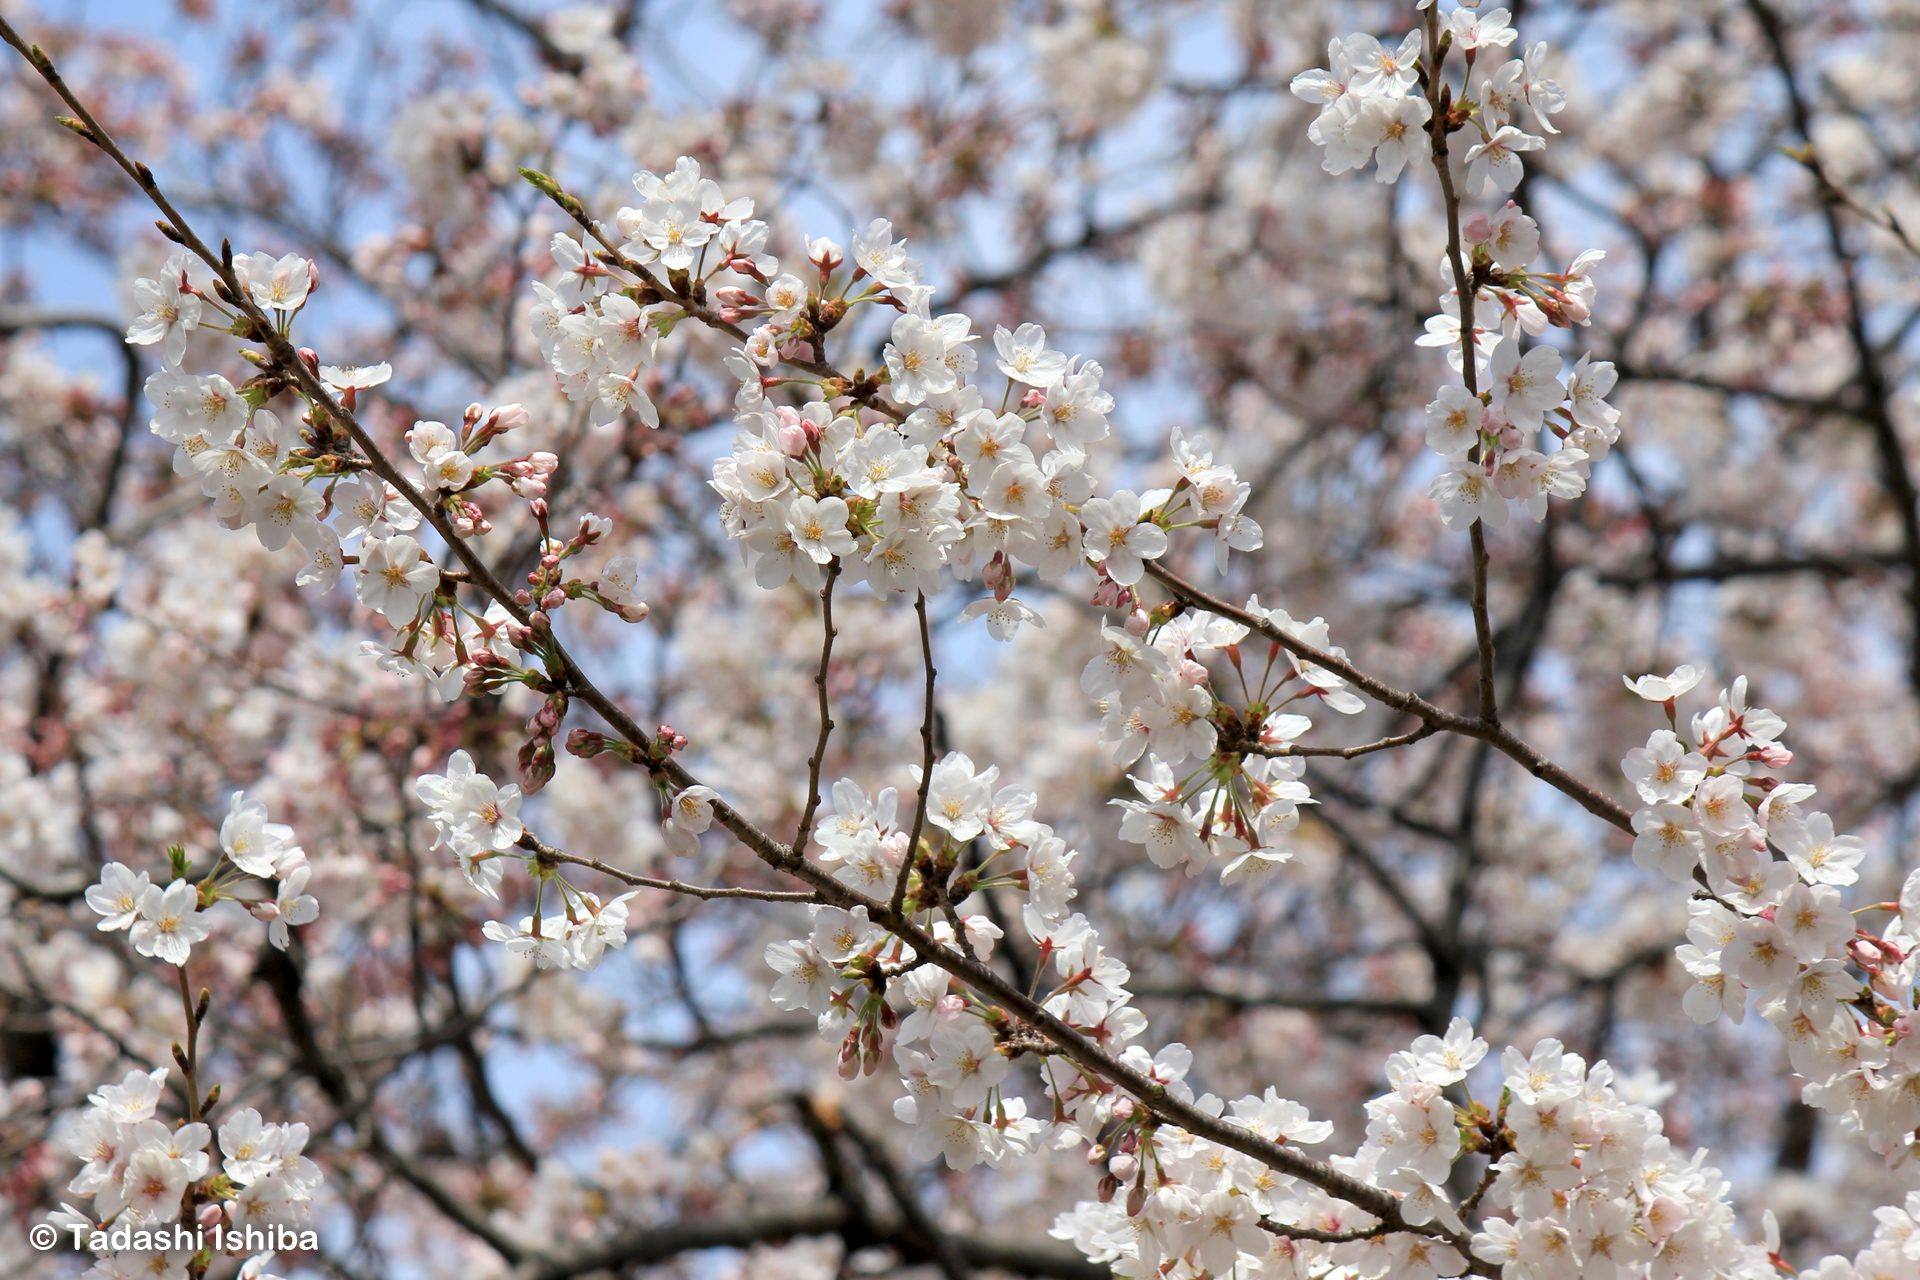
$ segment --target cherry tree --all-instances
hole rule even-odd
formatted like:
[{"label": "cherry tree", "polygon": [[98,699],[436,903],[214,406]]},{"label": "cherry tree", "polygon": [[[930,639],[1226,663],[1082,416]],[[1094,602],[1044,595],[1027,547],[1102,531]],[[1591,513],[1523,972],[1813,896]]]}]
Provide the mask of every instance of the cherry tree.
[{"label": "cherry tree", "polygon": [[1915,291],[1906,23],[1868,7],[944,3],[517,8],[482,0],[461,11],[270,15],[196,7],[152,37],[7,14],[8,227],[27,252],[0,320],[7,792],[0,993],[8,1258],[44,1275],[700,1274],[1285,1277],[1901,1275],[1917,1266],[1920,883],[1905,831],[1920,753],[1920,503],[1909,457]]}]

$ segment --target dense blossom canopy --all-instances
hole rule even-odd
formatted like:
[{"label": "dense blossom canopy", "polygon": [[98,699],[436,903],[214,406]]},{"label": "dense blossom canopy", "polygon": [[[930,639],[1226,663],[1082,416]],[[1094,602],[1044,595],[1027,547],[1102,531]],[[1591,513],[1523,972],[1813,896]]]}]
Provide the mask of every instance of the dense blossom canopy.
[{"label": "dense blossom canopy", "polygon": [[0,336],[0,1257],[23,1275],[137,1277],[1015,1274],[1177,1280],[1920,1278],[1920,870],[1909,830],[1920,769],[1920,364],[1913,16],[1901,4],[967,0],[249,8],[212,2],[128,25],[17,9],[4,17],[0,214],[16,245]]}]

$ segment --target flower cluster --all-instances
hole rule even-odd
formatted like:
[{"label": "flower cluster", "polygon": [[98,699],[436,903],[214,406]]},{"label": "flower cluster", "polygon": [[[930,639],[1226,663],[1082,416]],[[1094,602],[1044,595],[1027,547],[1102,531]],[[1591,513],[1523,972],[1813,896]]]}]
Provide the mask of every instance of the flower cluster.
[{"label": "flower cluster", "polygon": [[[469,753],[459,749],[450,756],[446,775],[420,775],[414,787],[439,835],[435,846],[451,848],[468,883],[485,895],[497,900],[507,858],[523,859],[535,873],[541,892],[531,916],[522,919],[516,928],[491,920],[482,927],[486,937],[504,944],[509,953],[530,958],[538,968],[595,968],[608,948],[624,947],[631,892],[603,902],[596,894],[578,889],[524,846],[529,838],[518,813],[524,796],[516,784],[499,785],[476,769]],[[563,914],[542,919],[539,906],[549,883],[560,893]]]},{"label": "flower cluster", "polygon": [[[1605,255],[1591,250],[1561,273],[1530,272],[1541,245],[1536,224],[1510,201],[1501,212],[1467,218],[1459,229],[1466,259],[1447,254],[1440,267],[1449,288],[1419,345],[1443,347],[1454,369],[1464,371],[1464,347],[1470,340],[1476,368],[1468,386],[1444,386],[1426,409],[1426,442],[1447,459],[1448,467],[1429,487],[1448,528],[1503,527],[1515,502],[1539,521],[1550,497],[1577,497],[1586,490],[1589,464],[1604,457],[1618,436],[1618,413],[1603,400],[1617,379],[1612,365],[1581,356],[1568,380],[1561,380],[1562,357],[1549,346],[1522,351],[1519,336],[1588,322],[1594,298],[1590,270]],[[1414,29],[1393,49],[1364,32],[1335,40],[1329,47],[1329,70],[1308,70],[1291,82],[1294,94],[1323,106],[1308,135],[1326,150],[1324,168],[1338,175],[1374,160],[1380,182],[1394,182],[1406,164],[1431,148],[1431,133],[1473,127],[1482,139],[1466,153],[1468,190],[1515,190],[1524,171],[1517,153],[1544,147],[1543,138],[1524,133],[1511,122],[1523,102],[1546,133],[1554,132],[1548,117],[1565,106],[1562,90],[1540,74],[1545,45],[1490,69],[1429,129],[1433,106],[1422,95],[1422,32]],[[1471,87],[1477,51],[1511,45],[1517,37],[1505,8],[1482,13],[1462,6],[1448,17],[1444,39],[1464,53]],[[1462,289],[1473,292],[1472,335],[1463,336]],[[1536,447],[1549,431],[1562,443],[1549,454]],[[1484,373],[1488,389],[1472,391]]]},{"label": "flower cluster", "polygon": [[[149,1072],[129,1071],[119,1085],[107,1085],[89,1096],[90,1107],[73,1119],[63,1134],[65,1148],[84,1165],[67,1186],[74,1195],[91,1198],[91,1216],[65,1203],[51,1220],[63,1230],[81,1229],[83,1235],[117,1225],[157,1226],[178,1221],[190,1189],[201,1208],[190,1219],[199,1230],[219,1224],[232,1230],[283,1228],[297,1233],[309,1249],[318,1241],[309,1229],[309,1206],[324,1181],[319,1167],[303,1153],[310,1134],[305,1123],[267,1124],[252,1107],[236,1112],[217,1130],[221,1167],[214,1169],[210,1125],[198,1121],[171,1126],[157,1115],[169,1069],[162,1067]],[[90,1274],[105,1277],[136,1275],[184,1280],[193,1249],[173,1249],[155,1254],[137,1250],[103,1254]]]},{"label": "flower cluster", "polygon": [[[1416,28],[1393,47],[1363,32],[1330,41],[1327,68],[1304,71],[1290,82],[1293,94],[1321,106],[1308,137],[1324,149],[1323,168],[1336,176],[1360,168],[1372,159],[1379,183],[1395,183],[1404,167],[1429,153],[1432,105],[1420,92],[1423,33]],[[1527,105],[1544,133],[1556,133],[1548,117],[1565,107],[1564,91],[1541,73],[1548,47],[1536,43],[1522,59],[1509,59],[1484,71],[1473,94],[1464,94],[1455,109],[1462,118],[1448,121],[1449,130],[1470,122],[1481,138],[1466,155],[1468,188],[1477,195],[1490,183],[1502,191],[1514,191],[1524,172],[1518,153],[1542,149],[1545,140],[1512,124],[1518,105]],[[1472,60],[1478,50],[1510,47],[1518,38],[1505,8],[1481,13],[1464,6],[1448,16],[1443,37]]]},{"label": "flower cluster", "polygon": [[[1251,632],[1245,625],[1203,612],[1183,613],[1156,624],[1153,617],[1137,610],[1122,627],[1102,628],[1109,647],[1083,669],[1082,690],[1100,701],[1105,716],[1100,737],[1118,764],[1131,764],[1146,752],[1146,773],[1131,779],[1142,799],[1111,801],[1124,810],[1120,837],[1144,845],[1156,866],[1168,869],[1183,865],[1191,876],[1213,860],[1225,860],[1221,881],[1235,885],[1260,878],[1292,857],[1278,842],[1298,824],[1298,804],[1310,802],[1301,759],[1284,757],[1289,744],[1312,728],[1312,720],[1289,708],[1306,699],[1318,699],[1336,711],[1353,715],[1364,708],[1342,678],[1270,642],[1263,662],[1249,663],[1239,647]],[[1263,609],[1256,595],[1248,600],[1247,613],[1269,620],[1284,634],[1342,658],[1344,651],[1332,645],[1324,619],[1299,623],[1281,609]],[[1203,663],[1214,654],[1224,655],[1247,697],[1240,709],[1214,698],[1213,675]],[[1199,767],[1178,775],[1173,768],[1193,758]]]},{"label": "flower cluster", "polygon": [[1523,1280],[1571,1280],[1586,1274],[1645,1274],[1662,1280],[1714,1276],[1764,1277],[1774,1273],[1766,1250],[1741,1240],[1720,1170],[1706,1165],[1704,1150],[1683,1160],[1663,1134],[1660,1115],[1652,1107],[1671,1090],[1650,1082],[1618,1080],[1605,1061],[1588,1064],[1549,1038],[1525,1055],[1510,1047],[1503,1056],[1504,1087],[1498,1115],[1487,1120],[1485,1107],[1473,1108],[1477,1131],[1468,1136],[1498,1155],[1488,1198],[1511,1212],[1511,1221],[1489,1218],[1473,1238],[1474,1255]]},{"label": "flower cluster", "polygon": [[[283,950],[290,944],[289,926],[311,923],[318,915],[318,901],[304,891],[311,872],[305,853],[292,843],[292,828],[267,821],[266,805],[235,791],[220,833],[222,856],[197,885],[188,879],[184,850],[171,851],[173,878],[165,887],[151,882],[149,874],[112,861],[103,867],[100,881],[86,890],[85,901],[102,919],[97,926],[100,931],[127,929],[138,953],[184,967],[194,944],[208,940],[212,930],[206,909],[222,899],[238,901],[267,926],[270,943]],[[248,900],[229,891],[242,875],[275,884],[274,897]]]},{"label": "flower cluster", "polygon": [[[1916,1241],[1920,1241],[1920,1192],[1907,1194],[1902,1207],[1886,1206],[1874,1210],[1876,1225],[1871,1241],[1850,1260],[1837,1255],[1828,1255],[1816,1266],[1800,1273],[1807,1280],[1865,1280],[1870,1277],[1906,1274],[1913,1268]],[[1768,1223],[1770,1253],[1777,1258],[1779,1252],[1778,1231],[1769,1210]]]},{"label": "flower cluster", "polygon": [[[569,400],[589,405],[591,423],[608,425],[630,411],[650,428],[659,426],[658,412],[644,384],[646,369],[655,362],[662,322],[679,312],[671,306],[655,306],[657,291],[620,278],[574,238],[561,232],[552,238],[551,255],[560,273],[554,284],[533,286],[540,300],[532,315],[535,339]],[[765,223],[752,218],[754,201],[743,197],[728,201],[692,158],[681,157],[665,178],[643,171],[633,181],[643,203],[619,209],[614,223],[623,239],[618,265],[629,269],[659,266],[673,279],[706,281],[720,272],[735,272],[766,284],[778,261],[763,252],[769,234]]]},{"label": "flower cluster", "polygon": [[[161,281],[142,279],[135,290],[149,308],[127,331],[131,342],[164,343],[166,365],[147,380],[145,393],[156,409],[149,428],[175,446],[174,469],[181,476],[198,476],[217,518],[230,529],[253,528],[264,547],[277,551],[296,541],[310,559],[295,581],[329,592],[350,566],[358,600],[399,632],[394,646],[366,645],[385,670],[422,676],[446,699],[457,697],[481,650],[508,666],[519,655],[502,630],[511,620],[500,605],[470,617],[442,592],[440,571],[417,537],[422,515],[353,452],[329,417],[304,400],[296,422],[264,406],[285,385],[262,376],[236,388],[221,374],[195,375],[180,371],[186,331],[200,325],[207,307],[230,320],[229,333],[245,331],[215,295],[194,284],[181,256],[167,262]],[[511,403],[490,411],[471,405],[457,429],[431,420],[418,422],[405,434],[423,498],[458,537],[486,533],[492,526],[477,499],[483,487],[496,481],[520,498],[538,503],[558,459],[546,452],[493,461],[482,455],[491,443],[528,422],[526,409]],[[284,333],[306,300],[315,273],[304,259],[254,256],[235,259],[236,272]],[[558,562],[596,540],[586,537],[546,543],[536,594],[554,606],[566,598],[587,597],[633,621],[645,616],[638,599],[600,597],[589,583],[558,581]],[[386,363],[366,368],[322,365],[307,356],[312,373],[349,409],[360,392],[386,383],[393,372]],[[343,543],[357,537],[360,545],[350,553]]]},{"label": "flower cluster", "polygon": [[[854,241],[851,272],[833,286],[843,253],[827,241],[812,242],[821,282],[815,290],[783,275],[755,306],[778,309],[727,362],[740,381],[732,455],[715,462],[711,484],[723,499],[723,519],[762,587],[794,581],[816,589],[830,563],[844,583],[866,582],[878,592],[937,591],[943,565],[962,581],[981,580],[994,595],[969,607],[967,618],[986,617],[997,640],[1039,615],[1011,595],[1019,564],[1049,583],[1085,563],[1102,579],[1101,603],[1120,603],[1168,545],[1168,530],[1192,526],[1214,531],[1221,570],[1229,551],[1260,547],[1260,527],[1242,512],[1250,487],[1175,436],[1184,475],[1174,489],[1096,497],[1086,449],[1109,435],[1112,397],[1102,389],[1102,366],[1050,348],[1040,325],[995,329],[995,368],[1006,379],[998,407],[991,407],[971,377],[980,367],[968,316],[933,314],[920,267],[881,220]],[[901,309],[885,349],[888,404],[873,396],[874,420],[815,401],[797,407],[771,402],[769,366],[783,358],[806,359],[803,338],[860,305],[881,301]]]},{"label": "flower cluster", "polygon": [[[1497,1114],[1476,1102],[1457,1108],[1446,1091],[1459,1091],[1488,1048],[1457,1018],[1444,1037],[1424,1036],[1386,1062],[1391,1091],[1367,1103],[1367,1139],[1354,1155],[1331,1161],[1337,1170],[1396,1197],[1401,1221],[1419,1231],[1387,1230],[1371,1215],[1225,1147],[1147,1118],[1126,1102],[1116,1106],[1095,1155],[1107,1164],[1099,1202],[1083,1202],[1057,1220],[1053,1233],[1122,1275],[1185,1274],[1297,1277],[1350,1267],[1353,1274],[1423,1280],[1464,1273],[1469,1261],[1442,1233],[1465,1243],[1466,1227],[1445,1187],[1453,1163],[1469,1151],[1495,1156],[1487,1198],[1512,1216],[1488,1218],[1469,1240],[1473,1256],[1526,1280],[1571,1280],[1600,1266],[1666,1277],[1766,1274],[1764,1252],[1739,1241],[1718,1171],[1676,1158],[1651,1107],[1618,1089],[1612,1071],[1542,1039],[1529,1056],[1509,1048],[1502,1059],[1504,1082]],[[1199,1099],[1200,1108],[1269,1140],[1311,1144],[1328,1140],[1333,1128],[1270,1090],[1226,1104],[1211,1096]],[[1187,1096],[1180,1053],[1167,1082]]]},{"label": "flower cluster", "polygon": [[[768,946],[766,960],[779,977],[770,996],[778,1007],[813,1012],[823,1037],[841,1039],[840,1067],[847,1076],[877,1070],[891,1029],[891,1052],[908,1092],[894,1104],[897,1117],[916,1128],[912,1146],[922,1159],[940,1155],[956,1170],[1029,1154],[1045,1127],[1007,1084],[1011,1059],[1021,1052],[1004,1017],[900,939],[871,923],[866,908],[814,907],[811,934]],[[927,779],[926,828],[909,870],[902,902],[909,913],[927,918],[936,944],[987,961],[1004,931],[986,915],[965,911],[977,890],[1005,888],[1024,894],[1021,923],[1041,961],[1056,976],[1035,993],[1047,1012],[1116,1051],[1145,1031],[1146,1020],[1131,1004],[1126,966],[1104,950],[1090,921],[1067,907],[1076,892],[1071,865],[1078,855],[1048,825],[1033,818],[1038,798],[1025,788],[997,785],[998,769],[977,770],[965,754],[951,753],[937,762]],[[912,815],[898,813],[898,795],[891,787],[872,797],[845,778],[832,789],[832,807],[814,827],[820,862],[849,887],[881,897],[888,895],[907,857]],[[1111,1084],[1057,1062],[1046,1078],[1060,1105],[1077,1112],[1112,1103]]]},{"label": "flower cluster", "polygon": [[[1613,364],[1582,355],[1564,380],[1560,351],[1544,345],[1521,351],[1520,333],[1540,334],[1551,324],[1585,323],[1592,304],[1591,267],[1604,256],[1597,250],[1584,254],[1564,273],[1529,273],[1524,269],[1538,253],[1539,235],[1533,221],[1510,204],[1493,218],[1477,217],[1466,225],[1476,280],[1475,317],[1503,316],[1501,333],[1475,326],[1476,373],[1486,377],[1486,389],[1477,394],[1460,385],[1444,386],[1426,408],[1425,439],[1430,447],[1447,458],[1449,469],[1433,481],[1430,491],[1449,529],[1463,530],[1477,520],[1496,528],[1507,523],[1510,503],[1517,503],[1535,520],[1543,519],[1549,497],[1576,497],[1585,491],[1590,463],[1604,458],[1619,435],[1619,412],[1604,400],[1618,378]],[[1458,290],[1441,297],[1443,313],[1430,319],[1420,344],[1443,347],[1457,369],[1463,366]],[[1559,444],[1550,455],[1534,447],[1550,436]]]},{"label": "flower cluster", "polygon": [[1750,998],[1785,1038],[1792,1067],[1806,1082],[1800,1096],[1864,1137],[1872,1149],[1898,1162],[1914,1156],[1920,1119],[1920,995],[1920,871],[1909,876],[1890,922],[1878,936],[1857,925],[1840,892],[1857,881],[1866,849],[1858,837],[1836,834],[1829,814],[1802,810],[1816,788],[1777,776],[1793,757],[1780,740],[1787,723],[1770,709],[1747,705],[1747,680],[1741,676],[1679,734],[1676,701],[1700,682],[1700,671],[1683,666],[1667,677],[1648,676],[1627,683],[1639,696],[1664,705],[1670,722],[1622,760],[1622,769],[1647,806],[1634,815],[1634,861],[1679,883],[1702,883],[1708,894],[1692,901],[1687,941],[1675,953],[1693,982],[1683,1002],[1695,1022],[1743,1021]]}]

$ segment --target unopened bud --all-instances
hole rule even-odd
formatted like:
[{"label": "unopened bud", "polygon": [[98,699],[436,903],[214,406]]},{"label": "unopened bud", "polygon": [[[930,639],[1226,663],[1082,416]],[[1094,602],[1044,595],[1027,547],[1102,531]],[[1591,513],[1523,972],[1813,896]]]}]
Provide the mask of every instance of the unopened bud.
[{"label": "unopened bud", "polygon": [[1108,1164],[1109,1171],[1112,1176],[1122,1182],[1132,1179],[1138,1171],[1139,1163],[1137,1156],[1130,1154],[1115,1155]]},{"label": "unopened bud", "polygon": [[806,241],[807,259],[818,267],[823,277],[841,265],[844,259],[841,248],[828,238]]},{"label": "unopened bud", "polygon": [[563,588],[557,587],[547,593],[542,602],[542,608],[549,611],[557,609],[564,604],[567,598]]},{"label": "unopened bud", "polygon": [[777,422],[776,435],[779,448],[787,457],[798,458],[805,456],[811,444],[804,420],[789,406],[779,406],[776,410]]},{"label": "unopened bud", "polygon": [[529,413],[520,403],[512,403],[496,408],[488,419],[489,434],[498,435],[525,425],[530,419]]},{"label": "unopened bud", "polygon": [[1106,1175],[1098,1182],[1097,1197],[1101,1203],[1109,1203],[1117,1193],[1120,1185],[1119,1181],[1110,1175]]},{"label": "unopened bud", "polygon": [[607,750],[608,742],[604,735],[581,728],[576,728],[570,732],[565,742],[566,749],[569,753],[581,758],[591,759]]},{"label": "unopened bud", "polygon": [[1124,625],[1127,632],[1137,637],[1144,637],[1151,628],[1151,619],[1142,611],[1136,610],[1126,620]]},{"label": "unopened bud", "polygon": [[843,1042],[838,1055],[837,1070],[842,1079],[853,1080],[860,1074],[860,1054],[856,1035],[851,1034]]},{"label": "unopened bud", "polygon": [[1011,594],[1014,576],[1013,571],[1003,552],[996,552],[984,568],[981,580],[993,593],[997,601],[1004,602]]}]

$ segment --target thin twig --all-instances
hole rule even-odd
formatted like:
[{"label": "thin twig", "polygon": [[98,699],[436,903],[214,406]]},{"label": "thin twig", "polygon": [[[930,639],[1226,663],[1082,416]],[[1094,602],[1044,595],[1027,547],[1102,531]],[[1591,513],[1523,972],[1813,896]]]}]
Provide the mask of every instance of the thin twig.
[{"label": "thin twig", "polygon": [[1285,1238],[1331,1243],[1344,1243],[1370,1239],[1389,1234],[1390,1228],[1382,1224],[1336,1232],[1278,1223],[1262,1217],[1258,1225],[1271,1234]]},{"label": "thin twig", "polygon": [[804,857],[813,821],[820,802],[820,775],[830,735],[835,726],[831,718],[828,689],[828,677],[833,645],[837,636],[832,611],[834,587],[841,568],[840,559],[836,556],[831,561],[820,593],[823,635],[820,659],[815,678],[818,697],[819,728],[814,752],[809,761],[809,794],[791,846]]},{"label": "thin twig", "polygon": [[1370,743],[1348,747],[1321,747],[1286,744],[1275,746],[1262,743],[1251,743],[1235,748],[1246,753],[1272,758],[1297,757],[1325,757],[1349,759],[1413,744],[1433,735],[1441,730],[1438,725],[1428,723],[1409,733],[1387,737]]},{"label": "thin twig", "polygon": [[890,910],[896,914],[901,911],[909,878],[915,863],[928,809],[934,754],[935,684],[936,678],[924,592],[917,593],[915,605],[920,633],[925,674],[924,712],[921,734],[923,741],[923,761],[914,817],[905,855],[889,900]]},{"label": "thin twig", "polygon": [[538,860],[587,867],[634,887],[662,890],[705,900],[722,899],[743,899],[778,902],[810,903],[820,901],[816,893],[759,890],[721,886],[698,886],[677,880],[661,880],[628,873],[597,859],[573,855],[545,844],[524,831],[516,845],[534,852]]}]

